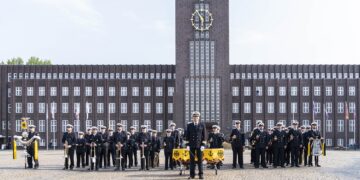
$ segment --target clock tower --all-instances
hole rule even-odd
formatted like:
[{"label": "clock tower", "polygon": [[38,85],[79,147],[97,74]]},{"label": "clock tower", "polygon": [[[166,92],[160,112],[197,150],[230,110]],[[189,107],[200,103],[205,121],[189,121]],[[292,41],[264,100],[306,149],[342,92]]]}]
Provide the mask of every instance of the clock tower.
[{"label": "clock tower", "polygon": [[220,125],[224,131],[228,131],[232,129],[230,80],[229,65],[229,0],[176,0],[176,86],[174,103],[175,105],[174,119],[179,127],[186,127],[186,123],[191,122],[191,113],[198,110],[201,114],[201,121],[205,123],[216,123]]}]

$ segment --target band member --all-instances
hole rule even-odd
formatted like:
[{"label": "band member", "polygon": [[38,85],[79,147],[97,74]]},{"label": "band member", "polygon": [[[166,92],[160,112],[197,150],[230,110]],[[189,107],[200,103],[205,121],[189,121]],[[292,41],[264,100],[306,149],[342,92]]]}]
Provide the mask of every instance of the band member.
[{"label": "band member", "polygon": [[120,169],[120,164],[123,172],[125,169],[126,161],[125,163],[126,153],[127,134],[123,129],[123,125],[120,123],[117,124],[117,130],[115,134],[114,132],[114,136],[116,151],[116,166],[115,171],[119,171]]},{"label": "band member", "polygon": [[140,170],[145,170],[146,167],[146,170],[149,170],[149,152],[151,139],[149,134],[147,132],[147,126],[143,125],[141,127],[141,132],[138,134],[136,142],[138,143],[138,147],[140,148],[141,166]]},{"label": "band member", "polygon": [[[213,132],[208,135],[208,139],[207,141],[209,144],[211,149],[223,148],[223,143],[225,139],[224,138],[224,134],[222,133],[220,133],[220,126],[216,125],[213,125],[212,128]],[[222,162],[220,162],[216,164],[217,169],[220,169],[220,167],[222,164]],[[214,167],[214,165],[211,165],[210,168],[213,169]]]},{"label": "band member", "polygon": [[235,121],[235,127],[232,131],[230,135],[231,147],[232,145],[233,159],[232,168],[234,169],[236,168],[236,164],[238,163],[240,168],[243,169],[243,153],[245,150],[245,135],[242,131],[241,133],[241,121]]},{"label": "band member", "polygon": [[321,131],[317,130],[317,124],[318,123],[315,122],[311,123],[311,129],[309,132],[310,154],[308,155],[309,157],[309,166],[313,166],[312,161],[312,156],[314,156],[315,160],[315,166],[320,167],[319,162],[319,157],[321,154],[321,141],[323,140],[321,137],[320,132]]},{"label": "band member", "polygon": [[[127,156],[123,159],[125,159],[125,167],[127,168],[131,168],[133,165],[133,148],[135,143],[136,145],[135,139],[131,139],[131,133],[129,132],[127,132],[127,138],[126,147],[126,151],[125,156]],[[127,164],[129,165],[126,165]]]},{"label": "band member", "polygon": [[277,123],[273,132],[271,136],[272,145],[273,153],[273,167],[276,168],[278,167],[276,166],[286,167],[284,166],[285,160],[284,162],[285,155],[284,151],[287,144],[287,137],[286,133],[282,128],[282,123],[278,122],[280,123]]},{"label": "band member", "polygon": [[[26,147],[28,154],[29,154],[27,158],[28,166],[28,168],[33,168],[33,160],[34,162],[34,167],[36,170],[39,166],[39,163],[37,159],[36,160],[34,156],[35,154],[35,143],[33,142],[38,141],[35,139],[34,141]],[[40,135],[36,132],[35,131],[36,126],[34,125],[29,125],[29,128],[28,139],[30,139],[35,136],[39,136]]]},{"label": "band member", "polygon": [[115,141],[114,136],[113,129],[109,129],[108,132],[107,140],[109,144],[107,152],[106,151],[107,157],[106,156],[107,160],[107,166],[110,167],[111,165],[110,157],[112,161],[112,165],[115,166],[116,162],[116,158],[115,145]]},{"label": "band member", "polygon": [[310,132],[311,128],[310,126],[306,126],[305,134],[304,132],[302,135],[303,141],[304,157],[303,155],[304,161],[304,166],[305,166],[309,165],[310,167],[310,158],[309,160],[310,156],[308,155],[309,149],[308,151],[309,146],[308,145],[310,137]]},{"label": "band member", "polygon": [[173,170],[172,156],[172,152],[175,146],[175,138],[170,134],[172,134],[172,130],[171,129],[167,129],[166,131],[166,135],[163,140],[164,153],[165,157],[165,170],[168,170],[170,164],[170,169]]},{"label": "band member", "polygon": [[131,154],[133,161],[130,162],[131,168],[135,163],[135,167],[137,167],[138,163],[137,157],[137,153],[138,147],[136,142],[137,136],[136,130],[134,126],[131,126],[130,129],[130,135],[131,133],[130,137],[132,146],[131,148],[132,152]]},{"label": "band member", "polygon": [[300,166],[303,162],[304,149],[306,149],[303,147],[307,146],[303,143],[305,143],[304,140],[304,135],[306,132],[306,128],[303,124],[300,128],[300,130],[303,141],[302,147],[300,148],[299,155],[299,164]]},{"label": "band member", "polygon": [[88,143],[90,144],[90,166],[89,170],[94,170],[94,167],[96,171],[98,171],[100,162],[99,160],[100,158],[101,145],[102,145],[101,135],[97,132],[98,128],[96,127],[92,127],[91,130],[92,130],[91,133]]},{"label": "band member", "polygon": [[85,161],[84,156],[85,158],[86,144],[86,140],[84,138],[84,134],[83,132],[79,132],[79,137],[76,142],[76,151],[77,163],[76,167],[79,168],[80,168],[80,161],[82,165],[82,168],[86,167],[85,166]]},{"label": "band member", "polygon": [[190,179],[194,179],[195,177],[195,155],[197,155],[198,162],[197,160],[196,164],[198,165],[199,175],[199,179],[204,179],[203,175],[202,158],[202,151],[204,150],[205,142],[206,144],[205,137],[205,126],[204,124],[199,122],[200,120],[200,113],[198,112],[193,112],[192,116],[192,120],[193,122],[188,124],[187,126],[186,135],[186,140],[188,141],[186,145],[188,150],[190,151]]},{"label": "band member", "polygon": [[[266,163],[271,165],[273,162],[273,154],[272,141],[269,140],[268,147],[266,151]],[[269,128],[267,132],[268,132],[268,137],[272,137],[271,136],[273,132],[273,129],[271,128]]]},{"label": "band member", "polygon": [[90,148],[90,144],[89,142],[91,134],[91,128],[87,128],[87,132],[84,137],[86,141],[85,154],[86,166],[89,166]]},{"label": "band member", "polygon": [[106,126],[101,126],[101,131],[99,133],[101,137],[101,146],[100,153],[99,164],[99,168],[102,168],[102,164],[104,164],[104,168],[107,168],[107,149],[109,149],[109,143],[108,134],[106,132]]},{"label": "band member", "polygon": [[256,158],[255,157],[255,140],[250,138],[252,137],[252,136],[254,132],[258,133],[259,130],[258,129],[259,124],[263,122],[261,121],[257,121],[256,126],[256,128],[255,126],[249,137],[249,141],[251,146],[251,156],[250,160],[251,164],[254,164]]},{"label": "band member", "polygon": [[252,141],[255,141],[255,145],[254,143],[255,149],[255,164],[254,162],[255,168],[259,168],[260,159],[261,157],[261,166],[264,168],[269,168],[266,166],[265,153],[265,152],[268,148],[269,137],[267,132],[265,131],[264,130],[264,125],[261,121],[258,126],[258,130],[257,130],[252,133],[252,138],[251,136]]},{"label": "band member", "polygon": [[159,138],[157,136],[157,132],[156,130],[152,130],[152,133],[150,147],[150,164],[152,168],[155,168],[156,165],[158,168],[158,163],[154,163],[159,161],[158,160],[158,159],[161,147],[161,143]]},{"label": "band member", "polygon": [[300,130],[298,130],[298,122],[294,121],[292,124],[293,126],[289,131],[288,136],[289,140],[289,144],[291,151],[291,167],[295,167],[293,166],[299,167],[298,158],[299,160],[299,151],[302,146],[303,142],[302,140],[302,136]]},{"label": "band member", "polygon": [[290,129],[292,129],[292,127],[290,126],[288,127],[284,127],[284,130],[286,134],[287,138],[287,146],[285,148],[285,161],[287,167],[290,163],[291,151],[291,146],[289,144],[289,139],[288,134]]},{"label": "band member", "polygon": [[64,133],[62,138],[62,142],[64,145],[65,150],[67,154],[65,154],[65,162],[64,166],[66,166],[62,169],[67,170],[69,167],[68,162],[70,158],[70,170],[73,170],[74,164],[74,153],[76,145],[76,139],[75,135],[73,131],[73,126],[69,124],[66,127],[67,132]]}]

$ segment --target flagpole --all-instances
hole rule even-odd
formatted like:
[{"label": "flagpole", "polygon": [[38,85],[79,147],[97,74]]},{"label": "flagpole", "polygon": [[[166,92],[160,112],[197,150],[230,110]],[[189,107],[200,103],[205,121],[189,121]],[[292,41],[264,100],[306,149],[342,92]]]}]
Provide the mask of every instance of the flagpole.
[{"label": "flagpole", "polygon": [[[52,112],[52,120],[55,120],[55,115],[54,102],[53,103],[51,106]],[[55,143],[56,134],[55,133],[56,129],[55,128],[53,132],[53,137]],[[55,145],[53,145],[53,150],[56,150]],[[56,140],[57,144],[58,144],[58,143]]]},{"label": "flagpole", "polygon": [[354,126],[354,149],[356,149],[356,107],[355,105],[354,110],[353,116]]}]

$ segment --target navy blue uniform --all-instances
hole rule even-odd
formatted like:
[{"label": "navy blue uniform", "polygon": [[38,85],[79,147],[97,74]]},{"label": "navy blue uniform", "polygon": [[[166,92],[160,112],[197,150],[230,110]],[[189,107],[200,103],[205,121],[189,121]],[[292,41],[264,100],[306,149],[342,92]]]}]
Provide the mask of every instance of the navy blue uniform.
[{"label": "navy blue uniform", "polygon": [[[239,130],[235,128],[236,129],[233,129],[230,135],[231,144],[232,148],[233,156],[233,165],[232,163],[233,168],[236,168],[237,161],[238,161],[239,167],[242,168],[243,168],[243,153],[244,149],[243,149],[245,145],[245,134]],[[233,138],[234,134],[236,136],[235,139]]]}]

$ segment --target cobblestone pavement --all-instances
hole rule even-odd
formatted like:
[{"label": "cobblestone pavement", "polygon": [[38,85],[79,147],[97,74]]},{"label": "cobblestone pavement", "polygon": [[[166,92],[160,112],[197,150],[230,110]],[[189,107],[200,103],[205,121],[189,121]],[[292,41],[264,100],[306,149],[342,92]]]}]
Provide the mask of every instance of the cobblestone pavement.
[{"label": "cobblestone pavement", "polygon": [[[28,169],[24,169],[24,159],[20,157],[21,149],[18,153],[18,160],[12,160],[12,151],[0,151],[0,179],[32,179],[65,179],[70,180],[75,179],[79,180],[104,179],[142,179],[187,179],[189,173],[187,170],[185,175],[179,176],[179,170],[167,171],[164,170],[163,154],[161,152],[160,167],[146,171],[140,171],[136,168],[129,169],[124,172],[114,172],[113,168],[105,169],[101,169],[97,172],[89,172],[82,168],[71,171],[66,171],[62,170],[63,166],[63,151],[39,151],[40,168],[36,170]],[[227,180],[236,179],[297,179],[322,179],[326,180],[337,179],[360,179],[360,152],[350,151],[328,151],[326,157],[321,157],[320,163],[323,166],[319,168],[312,167],[290,168],[290,167],[283,169],[279,168],[275,169],[271,168],[267,169],[254,169],[249,162],[250,153],[247,150],[244,155],[245,161],[245,169],[231,169],[232,154],[230,150],[225,150],[225,161],[223,165],[216,176],[214,170],[205,168],[205,179],[223,179]]]}]

